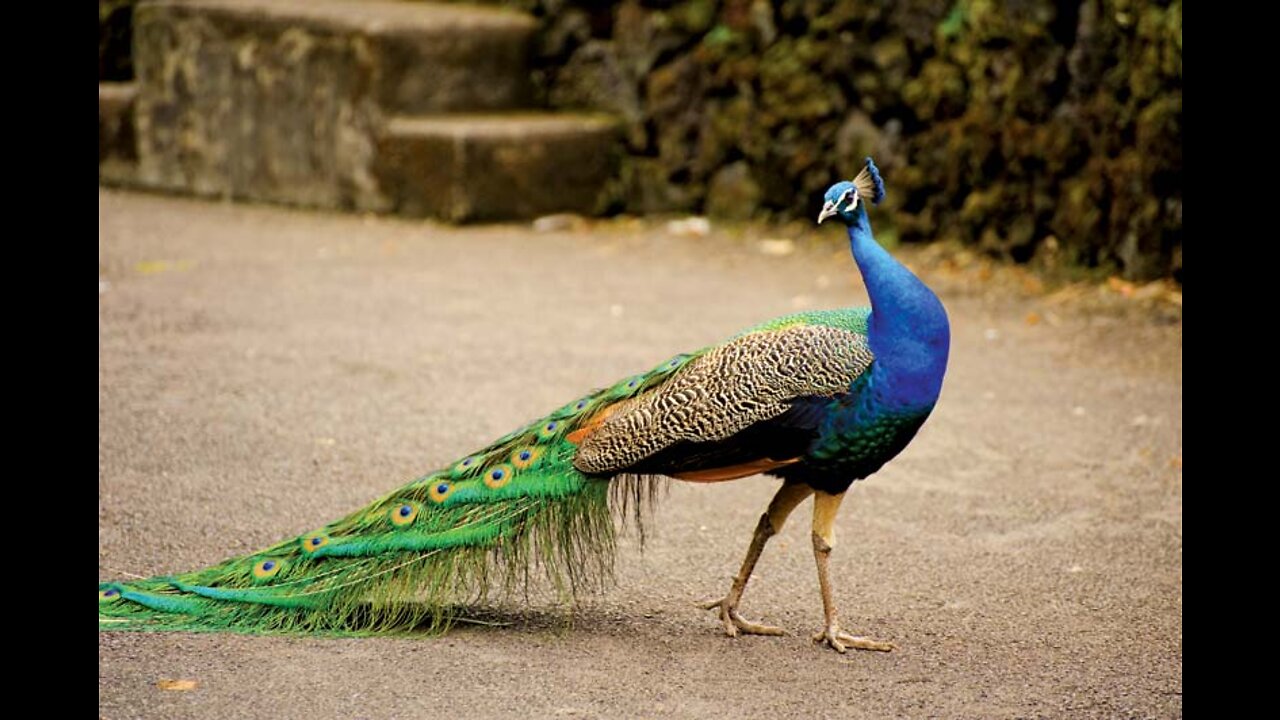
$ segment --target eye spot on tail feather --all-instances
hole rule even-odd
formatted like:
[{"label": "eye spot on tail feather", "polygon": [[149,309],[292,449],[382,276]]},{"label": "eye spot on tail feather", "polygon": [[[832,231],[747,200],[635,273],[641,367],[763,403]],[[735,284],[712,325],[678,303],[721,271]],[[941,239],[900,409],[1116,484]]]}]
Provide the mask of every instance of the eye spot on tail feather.
[{"label": "eye spot on tail feather", "polygon": [[302,550],[307,553],[313,553],[328,544],[330,540],[329,536],[325,533],[321,532],[317,532],[305,536],[302,540]]},{"label": "eye spot on tail feather", "polygon": [[516,468],[522,470],[529,468],[537,462],[541,456],[541,449],[534,447],[519,448],[511,454],[511,464]]},{"label": "eye spot on tail feather", "polygon": [[267,558],[259,561],[254,565],[253,572],[253,576],[259,580],[271,578],[278,574],[284,567],[284,561],[271,558]]},{"label": "eye spot on tail feather", "polygon": [[546,423],[541,426],[538,431],[538,435],[540,439],[549,440],[557,437],[562,427],[561,423],[553,420]]},{"label": "eye spot on tail feather", "polygon": [[512,468],[508,465],[504,464],[493,468],[486,473],[484,479],[485,485],[491,489],[498,489],[504,486],[510,482],[513,472]]},{"label": "eye spot on tail feather", "polygon": [[453,489],[453,485],[445,481],[440,481],[433,484],[430,488],[428,492],[430,498],[433,502],[440,503],[444,501],[451,493]]},{"label": "eye spot on tail feather", "polygon": [[390,509],[389,516],[392,524],[398,527],[404,527],[413,523],[418,514],[418,508],[416,504],[405,502],[394,506]]}]

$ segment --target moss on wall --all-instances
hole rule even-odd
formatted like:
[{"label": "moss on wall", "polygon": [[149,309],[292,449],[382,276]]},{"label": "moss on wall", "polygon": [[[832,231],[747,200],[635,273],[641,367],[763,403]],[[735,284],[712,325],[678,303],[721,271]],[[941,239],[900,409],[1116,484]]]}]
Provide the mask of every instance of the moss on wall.
[{"label": "moss on wall", "polygon": [[737,217],[816,215],[819,193],[836,178],[853,173],[864,155],[874,154],[890,176],[889,206],[904,240],[956,239],[1022,261],[1048,241],[1081,264],[1113,267],[1132,277],[1181,276],[1182,212],[1182,1],[1078,0],[687,0],[604,3],[563,0],[504,0],[544,19],[536,57],[537,81],[546,102],[555,107],[604,109],[626,120],[629,157],[614,197],[614,208],[631,212],[712,211]]},{"label": "moss on wall", "polygon": [[[889,208],[904,240],[955,239],[1021,261],[1048,244],[1079,264],[1114,268],[1131,277],[1182,275],[1182,0],[626,0],[620,3],[583,0],[488,0],[526,10],[543,20],[535,51],[535,82],[544,105],[605,110],[625,120],[627,157],[612,193],[612,209],[639,213],[677,211],[711,212],[736,218],[814,216],[820,192],[835,179],[854,173],[864,155],[874,155],[890,177]],[[100,80],[130,80],[130,20],[134,0],[100,0]]]}]

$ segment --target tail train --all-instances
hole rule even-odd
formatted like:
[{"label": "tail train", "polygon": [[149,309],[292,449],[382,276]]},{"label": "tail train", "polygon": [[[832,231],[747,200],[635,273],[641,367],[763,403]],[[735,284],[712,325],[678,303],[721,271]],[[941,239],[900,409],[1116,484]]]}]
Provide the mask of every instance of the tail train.
[{"label": "tail train", "polygon": [[651,476],[590,476],[574,469],[575,432],[603,409],[659,385],[700,353],[678,356],[649,371],[575,401],[443,469],[423,476],[333,523],[256,552],[195,571],[134,581],[99,583],[99,630],[168,630],[361,634],[421,628],[442,631],[456,618],[457,608],[484,596],[493,588],[507,589],[541,575],[564,597],[601,586],[611,578],[616,535],[615,516],[633,517],[639,526],[641,508],[657,489]]}]

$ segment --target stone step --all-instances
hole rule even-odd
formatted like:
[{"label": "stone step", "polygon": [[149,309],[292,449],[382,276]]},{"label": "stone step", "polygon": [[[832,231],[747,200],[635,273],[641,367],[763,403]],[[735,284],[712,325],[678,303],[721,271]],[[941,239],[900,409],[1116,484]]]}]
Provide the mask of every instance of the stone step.
[{"label": "stone step", "polygon": [[[591,212],[614,166],[614,124],[604,118],[510,113],[530,103],[529,50],[536,24],[530,16],[500,9],[450,4],[361,0],[158,0],[139,3],[134,14],[134,65],[138,82],[133,108],[137,161],[130,176],[117,181],[172,192],[332,209],[399,213],[458,221],[519,218],[564,211]],[[100,161],[100,179],[112,183],[112,175]]]},{"label": "stone step", "polygon": [[134,123],[134,107],[137,93],[135,83],[99,83],[99,173],[100,183],[123,184],[131,181],[136,171],[137,155],[136,133]]},{"label": "stone step", "polygon": [[557,212],[597,213],[603,188],[615,171],[618,131],[616,121],[604,116],[537,113],[511,115],[485,115],[390,118],[378,143],[378,176],[385,186],[395,190],[391,200],[394,212],[410,216],[431,216],[454,222],[529,218]]},{"label": "stone step", "polygon": [[[437,3],[382,0],[162,0],[140,4],[134,14],[134,63],[151,96],[158,93],[176,100],[189,93],[244,102],[275,100],[308,85],[337,94],[357,95],[391,113],[412,114],[510,109],[526,106],[532,96],[528,62],[536,21],[526,14],[490,7]],[[322,101],[316,93],[295,100]]]},{"label": "stone step", "polygon": [[535,22],[526,15],[495,9],[442,4],[341,0],[189,0],[140,3],[134,14],[134,64],[139,82],[136,115],[139,183],[159,189],[316,207],[383,211],[390,208],[370,169],[383,118],[389,115],[503,109],[522,105],[529,97],[528,49]]}]

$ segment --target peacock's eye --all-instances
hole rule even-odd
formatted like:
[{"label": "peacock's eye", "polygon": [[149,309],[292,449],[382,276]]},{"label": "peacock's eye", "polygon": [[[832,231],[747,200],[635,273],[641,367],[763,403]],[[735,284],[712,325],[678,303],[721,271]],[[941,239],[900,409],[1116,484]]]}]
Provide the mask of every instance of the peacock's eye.
[{"label": "peacock's eye", "polygon": [[856,207],[858,197],[855,189],[849,189],[842,196],[839,205],[849,205],[846,209],[850,210]]}]

